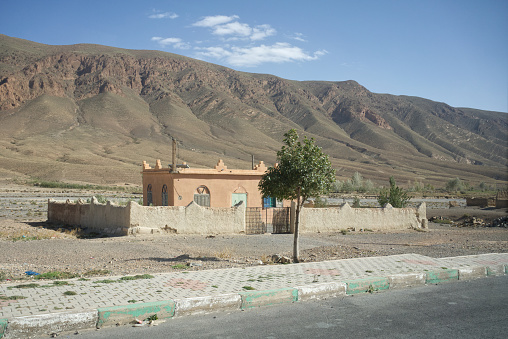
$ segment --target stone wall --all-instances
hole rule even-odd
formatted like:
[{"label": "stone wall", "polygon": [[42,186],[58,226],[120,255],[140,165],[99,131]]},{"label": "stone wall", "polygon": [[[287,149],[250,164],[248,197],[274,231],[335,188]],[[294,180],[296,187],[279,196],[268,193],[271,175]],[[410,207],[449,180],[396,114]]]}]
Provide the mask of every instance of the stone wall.
[{"label": "stone wall", "polygon": [[469,206],[476,206],[483,207],[496,206],[496,199],[494,198],[480,198],[473,197],[469,198],[466,198],[466,205]]},{"label": "stone wall", "polygon": [[360,229],[381,230],[419,229],[427,227],[426,211],[426,207],[425,203],[421,203],[417,208],[394,208],[388,204],[383,208],[352,208],[346,203],[340,207],[334,208],[303,208],[300,214],[300,222],[299,229],[302,233],[307,232],[332,232],[350,228]]},{"label": "stone wall", "polygon": [[498,191],[498,192],[496,196],[496,205],[495,203],[496,208],[507,208],[508,206],[508,190],[503,190],[505,191]]}]

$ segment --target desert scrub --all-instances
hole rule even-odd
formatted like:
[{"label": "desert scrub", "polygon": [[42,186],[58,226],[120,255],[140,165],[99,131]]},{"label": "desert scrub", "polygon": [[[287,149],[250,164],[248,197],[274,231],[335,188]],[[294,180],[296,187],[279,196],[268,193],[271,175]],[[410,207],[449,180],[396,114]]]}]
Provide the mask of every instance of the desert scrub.
[{"label": "desert scrub", "polygon": [[53,271],[49,272],[43,273],[34,277],[34,278],[39,280],[42,279],[56,280],[61,279],[69,279],[74,278],[79,276],[78,274],[69,272],[56,271]]},{"label": "desert scrub", "polygon": [[142,275],[129,276],[121,277],[120,280],[133,280],[146,279],[150,279],[155,277],[149,274],[144,274]]},{"label": "desert scrub", "polygon": [[104,270],[98,269],[96,270],[90,270],[84,273],[83,276],[86,277],[97,276],[106,275],[112,272],[108,270]]},{"label": "desert scrub", "polygon": [[226,247],[220,251],[215,253],[215,257],[222,259],[227,259],[232,257],[233,255],[233,251],[229,248]]}]

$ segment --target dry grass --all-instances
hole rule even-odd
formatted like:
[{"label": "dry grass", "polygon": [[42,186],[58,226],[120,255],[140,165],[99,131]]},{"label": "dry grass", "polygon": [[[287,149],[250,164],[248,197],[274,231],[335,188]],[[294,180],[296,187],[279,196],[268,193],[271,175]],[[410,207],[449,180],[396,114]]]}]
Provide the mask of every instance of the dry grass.
[{"label": "dry grass", "polygon": [[224,248],[217,252],[215,252],[214,256],[221,259],[228,259],[234,256],[234,252],[231,248],[227,247]]},{"label": "dry grass", "polygon": [[37,240],[47,239],[62,238],[62,234],[51,230],[41,229],[43,230],[38,229],[34,232],[32,231],[22,230],[0,230],[0,240],[22,241]]}]

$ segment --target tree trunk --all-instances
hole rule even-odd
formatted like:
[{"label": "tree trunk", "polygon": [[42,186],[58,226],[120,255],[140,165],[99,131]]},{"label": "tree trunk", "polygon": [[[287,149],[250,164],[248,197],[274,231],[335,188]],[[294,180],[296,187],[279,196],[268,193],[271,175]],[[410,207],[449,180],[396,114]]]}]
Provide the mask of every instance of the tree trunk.
[{"label": "tree trunk", "polygon": [[299,260],[299,222],[300,206],[301,206],[300,202],[300,198],[297,199],[296,210],[295,220],[294,235],[293,256],[293,262],[298,264]]}]

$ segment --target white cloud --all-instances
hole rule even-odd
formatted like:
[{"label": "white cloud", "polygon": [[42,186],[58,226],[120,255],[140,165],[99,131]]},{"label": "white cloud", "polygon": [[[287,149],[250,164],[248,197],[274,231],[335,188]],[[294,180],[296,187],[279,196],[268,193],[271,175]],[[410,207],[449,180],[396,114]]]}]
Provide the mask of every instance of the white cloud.
[{"label": "white cloud", "polygon": [[266,37],[276,34],[276,30],[271,27],[270,25],[266,24],[262,25],[260,25],[255,27],[253,30],[252,34],[249,38],[254,41],[263,39]]},{"label": "white cloud", "polygon": [[231,56],[232,54],[231,52],[222,47],[207,47],[205,48],[200,48],[201,52],[198,52],[198,55],[202,57],[211,57],[217,59],[222,59]]},{"label": "white cloud", "polygon": [[168,18],[173,19],[178,18],[178,15],[175,13],[169,12],[166,12],[162,13],[157,13],[150,15],[149,16],[150,19],[159,19]]},{"label": "white cloud", "polygon": [[263,39],[269,36],[277,34],[275,30],[269,24],[259,25],[253,28],[249,24],[238,22],[239,17],[237,15],[229,16],[217,15],[219,16],[208,16],[201,20],[193,24],[193,26],[200,27],[207,27],[211,29],[213,34],[226,38],[228,36],[227,40],[249,39],[254,41]]},{"label": "white cloud", "polygon": [[[206,28],[213,35],[220,38],[221,44],[204,46],[204,40],[197,40],[193,42],[195,54],[192,56],[202,59],[209,59],[219,60],[226,64],[239,67],[254,67],[264,63],[278,63],[312,61],[317,59],[326,54],[327,50],[320,50],[310,53],[298,47],[285,42],[279,42],[272,44],[256,44],[256,42],[267,38],[276,35],[277,31],[268,24],[254,26],[241,22],[237,15],[228,16],[222,15],[207,16],[192,24],[192,26]],[[191,44],[175,37],[155,37],[151,39],[164,48],[187,49],[191,48]],[[290,38],[302,42],[306,41],[302,33],[295,33]],[[225,40],[230,44],[224,44]]]},{"label": "white cloud", "polygon": [[234,35],[246,37],[250,36],[252,32],[252,28],[247,24],[240,23],[236,21],[234,22],[229,23],[222,25],[217,25],[213,27],[213,34],[218,35],[224,36],[225,35]]},{"label": "white cloud", "polygon": [[241,47],[233,47],[229,50],[221,47],[212,47],[201,49],[197,56],[208,57],[224,60],[228,63],[234,66],[247,67],[252,67],[257,66],[263,63],[278,63],[300,61],[309,61],[318,59],[321,56],[327,53],[326,51],[317,51],[312,54],[308,54],[300,48],[286,43],[277,43],[270,46],[264,45],[243,48]]},{"label": "white cloud", "polygon": [[237,15],[229,16],[218,15],[216,16],[207,16],[201,20],[193,24],[192,25],[192,26],[203,27],[213,27],[219,25],[224,24],[239,18]]},{"label": "white cloud", "polygon": [[187,43],[182,41],[182,39],[173,37],[169,38],[156,37],[152,37],[151,40],[156,42],[163,47],[171,46],[178,49],[189,49],[191,46]]},{"label": "white cloud", "polygon": [[303,37],[304,35],[301,33],[295,33],[294,36],[291,37],[292,39],[303,42],[307,42],[306,41]]}]

